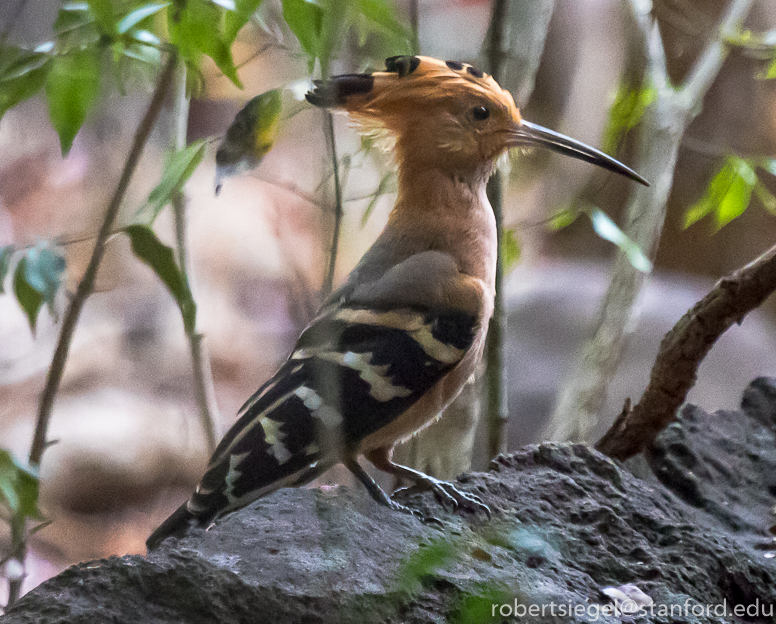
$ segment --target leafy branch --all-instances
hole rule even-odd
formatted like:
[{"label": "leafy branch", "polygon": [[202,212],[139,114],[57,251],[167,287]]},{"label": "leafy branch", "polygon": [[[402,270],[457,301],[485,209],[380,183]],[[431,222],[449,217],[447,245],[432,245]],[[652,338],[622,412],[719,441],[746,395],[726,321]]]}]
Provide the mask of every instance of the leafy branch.
[{"label": "leafy branch", "polygon": [[[753,0],[732,0],[721,21],[717,36],[708,43],[682,85],[673,85],[668,77],[665,52],[657,24],[653,21],[651,1],[629,0],[625,3],[629,11],[633,40],[639,47],[642,66],[646,66],[646,75],[641,82],[654,88],[654,97],[650,94],[648,105],[644,106],[640,127],[640,139],[635,167],[651,182],[651,186],[635,188],[626,211],[624,232],[650,259],[654,258],[663,224],[679,148],[686,129],[699,111],[701,102],[717,75],[728,52],[726,37],[737,31],[749,11]],[[571,377],[561,390],[556,407],[545,433],[548,438],[583,440],[587,438],[596,423],[605,398],[607,385],[618,365],[625,343],[635,302],[646,281],[646,275],[632,265],[626,253],[622,251],[617,255],[610,285],[603,301],[598,323],[593,335],[585,344],[575,362]]]},{"label": "leafy branch", "polygon": [[[96,238],[91,258],[65,313],[56,347],[47,375],[38,410],[35,430],[28,461],[31,469],[37,471],[47,444],[47,432],[55,397],[60,385],[73,335],[84,304],[93,289],[97,271],[105,251],[105,246],[112,230],[126,191],[141,154],[162,107],[178,56],[172,51],[160,75],[157,85],[147,110],[136,131],[128,157]],[[16,540],[12,547],[12,557],[20,562],[24,561],[26,554],[25,519],[15,515],[11,526],[16,528]],[[19,597],[22,578],[9,580],[9,596],[8,605],[12,605]]]}]

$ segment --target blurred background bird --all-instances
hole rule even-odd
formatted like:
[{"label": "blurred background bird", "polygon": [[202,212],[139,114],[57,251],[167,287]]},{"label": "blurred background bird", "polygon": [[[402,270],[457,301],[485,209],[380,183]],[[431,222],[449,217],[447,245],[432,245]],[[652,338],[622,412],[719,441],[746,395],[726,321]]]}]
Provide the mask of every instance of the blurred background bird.
[{"label": "blurred background bird", "polygon": [[493,306],[497,240],[495,219],[484,189],[499,156],[512,147],[542,146],[646,183],[644,179],[623,164],[586,145],[522,119],[510,93],[502,89],[492,77],[467,64],[418,56],[389,57],[384,71],[367,74],[345,74],[317,84],[306,99],[316,106],[348,112],[363,133],[375,137],[394,153],[398,170],[398,196],[384,231],[339,288],[327,300],[302,334],[286,363],[241,409],[241,416],[220,443],[194,494],[151,535],[147,542],[150,551],[168,536],[182,533],[192,521],[206,527],[217,518],[279,488],[307,483],[341,461],[365,486],[375,500],[391,508],[402,508],[377,485],[357,460],[362,454],[380,469],[433,490],[441,502],[475,511],[488,509],[473,496],[448,483],[392,462],[392,447],[434,421],[459,392],[480,359]]}]

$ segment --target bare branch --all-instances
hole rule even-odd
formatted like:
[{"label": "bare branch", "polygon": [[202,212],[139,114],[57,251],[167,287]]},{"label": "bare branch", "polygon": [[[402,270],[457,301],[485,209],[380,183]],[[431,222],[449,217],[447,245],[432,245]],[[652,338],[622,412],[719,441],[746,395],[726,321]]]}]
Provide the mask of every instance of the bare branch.
[{"label": "bare branch", "polygon": [[720,23],[718,35],[709,45],[695,64],[685,82],[682,94],[688,105],[693,107],[699,104],[714,81],[728,53],[729,49],[726,39],[738,30],[752,7],[754,0],[732,0],[725,15]]},{"label": "bare branch", "polygon": [[324,298],[331,293],[333,286],[343,214],[343,205],[340,175],[332,113],[328,111],[323,111],[324,117],[324,128],[329,146],[333,170],[335,210],[332,238],[328,262],[322,286],[322,294]]},{"label": "bare branch", "polygon": [[631,410],[626,408],[614,424],[596,445],[597,449],[615,459],[626,460],[649,446],[657,434],[671,422],[696,380],[698,367],[719,337],[735,323],[740,324],[749,312],[763,303],[776,289],[776,245],[751,263],[721,279],[707,295],[685,314],[663,340],[651,374],[650,383],[637,405]]}]

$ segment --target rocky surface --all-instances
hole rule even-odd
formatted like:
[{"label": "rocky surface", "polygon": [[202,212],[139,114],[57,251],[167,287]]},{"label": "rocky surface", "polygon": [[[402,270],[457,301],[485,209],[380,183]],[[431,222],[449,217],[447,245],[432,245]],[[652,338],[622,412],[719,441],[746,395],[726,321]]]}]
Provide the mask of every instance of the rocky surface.
[{"label": "rocky surface", "polygon": [[[456,516],[442,509],[429,493],[412,495],[405,502],[425,512],[427,521],[379,508],[361,490],[341,488],[283,490],[226,518],[209,531],[194,531],[182,540],[169,540],[149,557],[129,556],[76,565],[27,594],[2,620],[3,624],[103,622],[140,622],[419,623],[511,621],[515,607],[523,622],[627,621],[642,622],[774,622],[771,610],[776,602],[775,516],[776,484],[776,380],[757,379],[745,392],[741,411],[708,413],[689,405],[646,454],[648,462],[629,466],[640,478],[584,445],[536,444],[493,462],[491,471],[462,476],[461,487],[480,496],[494,511],[492,519]],[[655,603],[639,616],[601,614],[610,601],[601,590],[633,583]]]}]

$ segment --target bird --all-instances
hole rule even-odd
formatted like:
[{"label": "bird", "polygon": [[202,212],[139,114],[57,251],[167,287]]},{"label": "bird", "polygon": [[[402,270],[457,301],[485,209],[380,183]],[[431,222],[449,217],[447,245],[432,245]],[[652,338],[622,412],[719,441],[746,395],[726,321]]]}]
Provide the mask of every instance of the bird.
[{"label": "bird", "polygon": [[339,462],[346,466],[380,505],[399,510],[407,509],[385,493],[359,462],[361,455],[382,471],[432,490],[442,503],[476,512],[489,510],[480,499],[448,483],[392,461],[392,447],[435,421],[461,390],[480,360],[494,303],[498,227],[485,188],[500,155],[515,147],[540,146],[590,163],[648,185],[647,181],[627,166],[592,147],[523,119],[510,93],[500,87],[494,78],[469,64],[414,55],[387,58],[384,71],[340,75],[316,83],[305,99],[316,107],[347,113],[361,132],[374,137],[394,153],[398,171],[397,198],[384,229],[342,284],[326,299],[278,371],[241,408],[238,419],[216,447],[206,471],[190,498],[153,532],[146,543],[150,552],[169,536],[182,536],[192,524],[207,528],[217,519],[283,487],[305,485]]}]

